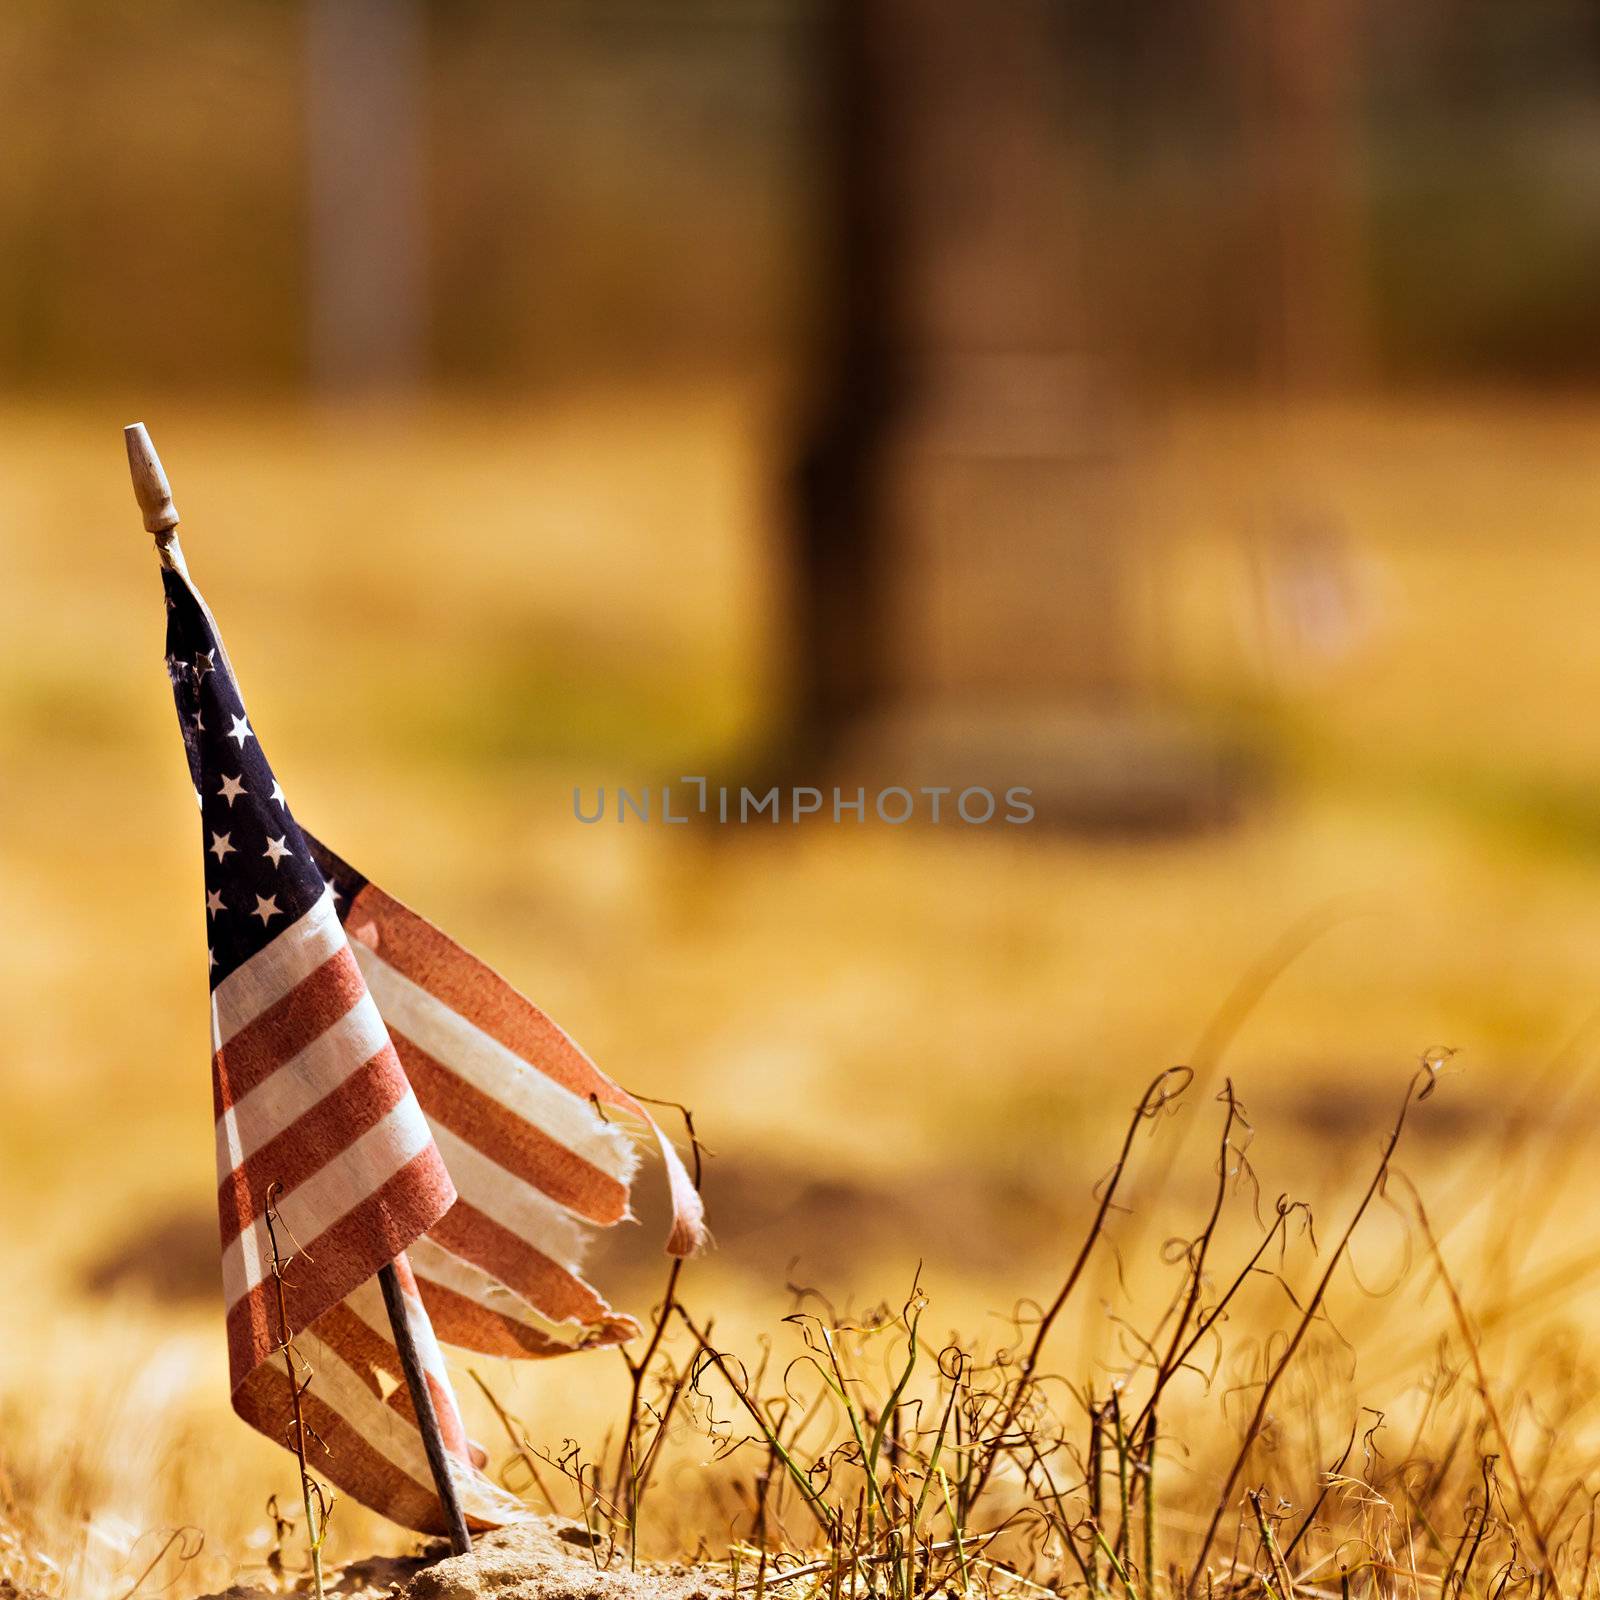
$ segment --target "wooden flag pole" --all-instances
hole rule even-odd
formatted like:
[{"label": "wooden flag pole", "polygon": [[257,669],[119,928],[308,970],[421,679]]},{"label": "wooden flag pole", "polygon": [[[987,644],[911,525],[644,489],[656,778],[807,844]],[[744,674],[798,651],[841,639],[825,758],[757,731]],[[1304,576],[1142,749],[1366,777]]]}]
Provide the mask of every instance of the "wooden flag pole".
[{"label": "wooden flag pole", "polygon": [[444,1512],[452,1551],[458,1555],[472,1551],[471,1538],[450,1468],[446,1450],[422,1361],[412,1334],[401,1286],[392,1261],[379,1268],[378,1278],[407,1383],[412,1398],[429,1464]]},{"label": "wooden flag pole", "polygon": [[[429,1464],[447,1524],[452,1551],[457,1554],[469,1553],[472,1545],[425,1372],[406,1311],[403,1292],[392,1261],[379,1269],[378,1279]],[[162,565],[189,579],[177,533],[180,517],[173,502],[167,476],[143,423],[135,423],[123,429],[133,487],[146,530],[153,535]]]},{"label": "wooden flag pole", "polygon": [[177,533],[180,518],[173,502],[168,479],[143,423],[135,423],[124,428],[125,443],[135,497],[140,509],[146,531],[154,535],[158,554],[163,565],[187,578],[187,571]]}]

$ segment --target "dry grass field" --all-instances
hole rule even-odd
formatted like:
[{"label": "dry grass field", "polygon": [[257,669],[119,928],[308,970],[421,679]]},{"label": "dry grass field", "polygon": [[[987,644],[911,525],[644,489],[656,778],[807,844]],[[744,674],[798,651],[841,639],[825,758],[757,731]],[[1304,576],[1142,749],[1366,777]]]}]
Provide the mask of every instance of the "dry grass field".
[{"label": "dry grass field", "polygon": [[[971,1516],[971,1531],[1026,1503],[1004,1558],[1044,1586],[1146,1597],[1191,1568],[1218,1505],[1212,1582],[1354,1594],[1584,1592],[1600,1463],[1593,1334],[1600,1325],[1600,1167],[1592,1152],[1600,1042],[1600,409],[1485,401],[1332,408],[1271,426],[1231,406],[1192,407],[1144,440],[1130,477],[1143,660],[1154,691],[1260,759],[1236,828],[1143,843],[1000,831],[580,827],[571,788],[737,768],[771,688],[780,576],[771,407],[711,391],[375,415],[221,408],[182,401],[11,408],[0,415],[5,580],[0,583],[0,1215],[0,1574],[54,1596],[196,1595],[267,1568],[270,1494],[295,1502],[293,1462],[231,1418],[217,1298],[198,855],[164,674],[157,578],[127,491],[118,428],[142,413],[171,470],[191,567],[223,625],[258,727],[300,815],[342,852],[514,977],[629,1087],[696,1108],[717,1250],[684,1273],[682,1303],[769,1396],[790,1383],[806,1461],[851,1435],[850,1412],[803,1353],[791,1284],[828,1297],[855,1404],[879,1415],[908,1352],[898,1314],[920,1265],[919,1360],[884,1443],[880,1526],[908,1512],[935,1553],[868,1568],[882,1593],[1012,1579],[952,1551],[932,1443],[953,1372],[1004,1416],[1007,1373],[1075,1258],[1136,1102],[1163,1068],[1196,1069],[1182,1099],[1140,1125],[1116,1203],[1050,1338],[1023,1417],[1050,1446],[1055,1501],[1018,1445]],[[825,1543],[803,1490],[739,1435],[757,1431],[712,1369],[686,1395],[640,1521],[643,1550]],[[476,1369],[551,1462],[614,1445],[628,1388],[622,1362],[605,1353],[552,1366]],[[1164,1391],[1150,1507],[1138,1437],[1123,1440],[1106,1400],[1137,1416],[1173,1330],[1197,1327],[1266,1237],[1270,1248]],[[659,1196],[645,1173],[642,1226],[604,1247],[618,1296],[643,1312],[660,1293]],[[1424,1053],[1438,1081],[1411,1113],[1391,1165],[1420,1191],[1462,1309],[1454,1309],[1405,1181],[1393,1175],[1340,1249]],[[1216,1192],[1226,1079],[1249,1117],[1230,1126],[1223,1205],[1187,1324],[1184,1286]],[[329,1542],[335,1559],[406,1544],[398,1532],[342,1504]],[[1337,533],[1288,541],[1270,532],[1278,505],[1322,507]],[[498,1465],[509,1438],[463,1370],[462,1397]],[[831,1489],[847,1519],[880,1494],[842,1457]],[[972,1437],[940,1459],[952,1486],[982,1458]],[[539,1471],[564,1512],[577,1489],[547,1462]],[[1094,1448],[1109,1474],[1099,1502],[1084,1483]],[[972,1351],[937,1376],[951,1329]],[[681,1371],[694,1349],[675,1323],[668,1352]],[[876,1333],[852,1322],[883,1300],[892,1314]]]}]

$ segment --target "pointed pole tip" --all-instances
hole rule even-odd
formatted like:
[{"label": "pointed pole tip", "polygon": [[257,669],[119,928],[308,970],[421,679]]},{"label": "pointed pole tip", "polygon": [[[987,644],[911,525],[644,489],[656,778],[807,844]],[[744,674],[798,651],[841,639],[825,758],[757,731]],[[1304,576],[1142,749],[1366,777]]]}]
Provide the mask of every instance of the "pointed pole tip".
[{"label": "pointed pole tip", "polygon": [[156,537],[161,546],[168,544],[180,520],[173,502],[167,477],[144,424],[136,421],[123,429],[135,497],[141,512],[145,529]]}]

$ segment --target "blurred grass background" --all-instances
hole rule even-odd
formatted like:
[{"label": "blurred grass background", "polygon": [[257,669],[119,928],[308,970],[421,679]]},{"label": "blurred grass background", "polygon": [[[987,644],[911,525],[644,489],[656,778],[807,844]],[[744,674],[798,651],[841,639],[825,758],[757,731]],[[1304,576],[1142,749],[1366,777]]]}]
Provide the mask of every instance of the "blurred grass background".
[{"label": "blurred grass background", "polygon": [[[1190,1052],[1236,983],[1306,918],[1329,924],[1250,1015],[1225,1062],[1258,1126],[1262,1185],[1334,1206],[1361,1177],[1413,1061],[1432,1046],[1458,1049],[1409,1164],[1444,1183],[1489,1168],[1513,1124],[1567,1156],[1563,1203],[1522,1270],[1583,1258],[1596,1187],[1585,1160],[1600,940],[1600,656],[1593,172],[1600,68],[1589,7],[1453,4],[1364,15],[1361,347],[1338,388],[1285,393],[1256,372],[1248,172],[1217,111],[1228,55],[1199,8],[1167,4],[1080,26],[1084,183],[1095,225],[1085,300],[1101,310],[1127,428],[1121,489],[1132,575],[1126,630],[1140,692],[1250,760],[1231,826],[1139,839],[1038,829],[580,827],[571,791],[697,774],[743,782],[781,703],[792,626],[786,504],[802,382],[818,325],[817,12],[797,2],[426,7],[428,315],[421,372],[398,393],[318,392],[309,307],[301,7],[16,0],[0,19],[0,84],[10,129],[0,175],[0,818],[1,1086],[0,1489],[80,1574],[123,1571],[137,1534],[184,1520],[212,1536],[196,1585],[261,1552],[264,1494],[291,1488],[288,1459],[230,1419],[217,1305],[198,857],[162,672],[157,577],[128,494],[118,429],[142,416],[170,468],[192,570],[219,615],[261,734],[300,816],[342,853],[514,977],[630,1089],[689,1102],[713,1151],[707,1186],[718,1247],[688,1291],[730,1335],[764,1328],[795,1278],[862,1301],[900,1292],[919,1258],[941,1319],[969,1326],[1045,1285],[1142,1083]],[[618,1404],[620,1367],[600,1359],[497,1376],[546,1440],[597,1430]],[[646,1176],[639,1235],[606,1246],[623,1300],[648,1304],[660,1207]],[[348,1506],[334,1521],[338,1554],[396,1538]],[[1169,1196],[1181,1208],[1210,1182],[1200,1141]],[[1284,510],[1306,502],[1332,536],[1285,537]],[[1583,1327],[1588,1279],[1575,1277],[1562,1315]],[[1524,1086],[1563,1059],[1559,1102]]]},{"label": "blurred grass background", "polygon": [[[1270,468],[1235,410],[1187,410],[1148,465],[1151,501],[1184,509],[1182,532],[1151,555],[1153,588],[1176,598],[1166,666],[1196,713],[1249,732],[1274,758],[1277,782],[1237,828],[1154,843],[924,829],[703,830],[576,823],[570,790],[638,772],[716,771],[748,718],[763,668],[762,437],[759,396],[598,396],[511,419],[446,407],[376,421],[203,407],[160,426],[197,577],[219,611],[260,728],[301,817],[516,978],[633,1089],[689,1101],[714,1152],[708,1188],[719,1248],[690,1281],[729,1336],[765,1327],[796,1280],[867,1301],[897,1290],[919,1258],[941,1319],[967,1327],[1047,1284],[1142,1081],[1191,1052],[1214,1011],[1271,947],[1309,916],[1331,924],[1252,1013],[1225,1062],[1256,1122],[1262,1186],[1334,1207],[1362,1175],[1412,1060],[1433,1045],[1459,1049],[1406,1165],[1458,1192],[1462,1174],[1487,1171],[1507,1127],[1532,1128],[1549,1162],[1588,1140],[1600,883],[1592,800],[1595,655],[1585,628],[1586,526],[1600,511],[1584,407],[1368,406],[1303,419],[1384,583],[1383,621],[1357,662],[1293,693],[1269,691],[1241,642],[1236,498]],[[129,511],[116,431],[120,410],[12,409],[4,680],[6,1114],[0,1192],[8,1217],[4,1464],[24,1505],[93,1444],[80,1486],[120,1561],[132,1533],[181,1519],[210,1529],[214,1578],[265,1534],[259,1499],[292,1486],[286,1460],[230,1419],[217,1314],[198,867],[163,682],[154,568]],[[604,1358],[495,1374],[551,1443],[611,1421],[622,1374]],[[1531,1277],[1585,1251],[1594,1180],[1580,1158],[1552,1224],[1519,1267]],[[615,1287],[641,1309],[653,1294],[661,1206],[646,1174],[637,1236],[607,1247]],[[345,1506],[334,1543],[345,1556],[394,1538]],[[1201,1136],[1166,1198],[1198,1205],[1210,1177]],[[1559,1097],[1528,1102],[1522,1087],[1577,1039]],[[1490,506],[1540,531],[1506,560]],[[535,513],[505,484],[536,482]],[[102,1458],[102,1427],[131,1442]],[[1577,1275],[1564,1314],[1582,1316]]]}]

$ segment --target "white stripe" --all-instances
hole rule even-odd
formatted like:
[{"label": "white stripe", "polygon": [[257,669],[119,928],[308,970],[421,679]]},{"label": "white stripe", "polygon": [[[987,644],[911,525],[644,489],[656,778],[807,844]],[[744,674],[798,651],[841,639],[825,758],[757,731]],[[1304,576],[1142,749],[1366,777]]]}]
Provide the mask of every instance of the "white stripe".
[{"label": "white stripe", "polygon": [[365,993],[355,1006],[303,1050],[285,1061],[267,1078],[225,1111],[215,1124],[219,1183],[275,1136],[308,1111],[373,1058],[389,1040],[374,1002]]},{"label": "white stripe", "polygon": [[[314,1240],[376,1191],[430,1144],[429,1128],[411,1091],[381,1120],[278,1202],[278,1210],[288,1234],[309,1250]],[[230,1308],[269,1274],[271,1248],[263,1214],[258,1216],[222,1251],[225,1304]],[[294,1249],[286,1241],[279,1249]]]},{"label": "white stripe", "polygon": [[456,1428],[464,1432],[460,1411],[431,1322],[421,1301],[416,1294],[402,1289],[401,1299],[406,1311],[406,1317],[419,1358],[426,1374],[430,1375],[440,1385],[452,1408]]},{"label": "white stripe", "polygon": [[218,1048],[287,994],[346,943],[330,891],[326,890],[317,902],[294,923],[285,928],[273,941],[222,980],[213,993],[213,1047]]},{"label": "white stripe", "polygon": [[638,1158],[626,1134],[599,1115],[590,1101],[563,1086],[384,961],[380,956],[358,938],[350,944],[382,1016],[391,1029],[517,1116],[625,1185],[631,1180]]},{"label": "white stripe", "polygon": [[533,1514],[523,1502],[496,1484],[482,1473],[450,1453],[446,1453],[445,1459],[466,1516],[494,1527],[525,1523],[532,1520]]},{"label": "white stripe", "polygon": [[589,1237],[589,1226],[578,1221],[565,1207],[488,1158],[444,1126],[430,1122],[433,1137],[462,1199],[563,1266],[575,1267]]},{"label": "white stripe", "polygon": [[[393,1364],[387,1369],[391,1375],[404,1381],[404,1374],[383,1294],[375,1277],[368,1280],[346,1297],[343,1305],[381,1339],[387,1352],[393,1352]],[[425,1370],[448,1394],[459,1419],[459,1408],[440,1349],[425,1308],[414,1296],[403,1294],[413,1337]],[[415,1247],[416,1241],[407,1250],[408,1257]]]},{"label": "white stripe", "polygon": [[581,1331],[587,1326],[575,1317],[558,1324],[494,1276],[455,1255],[430,1237],[425,1236],[408,1247],[407,1254],[419,1284],[433,1284],[462,1296],[495,1315],[529,1328],[559,1343],[574,1346],[573,1330]]},{"label": "white stripe", "polygon": [[[387,1313],[387,1307],[377,1280],[375,1276],[366,1280],[346,1297],[342,1304],[371,1330],[376,1333],[392,1348],[393,1336]],[[392,1371],[399,1374],[398,1354],[396,1350],[396,1364]]]},{"label": "white stripe", "polygon": [[[437,1495],[420,1434],[410,1420],[373,1392],[336,1349],[308,1329],[294,1336],[296,1349],[311,1365],[314,1395],[341,1416],[367,1443],[430,1497]],[[445,1458],[467,1515],[494,1526],[527,1519],[527,1507],[448,1451]]]},{"label": "white stripe", "polygon": [[333,1347],[308,1329],[295,1335],[295,1349],[310,1364],[313,1375],[312,1393],[353,1427],[362,1439],[430,1496],[435,1492],[420,1433],[409,1420],[374,1393]]}]

